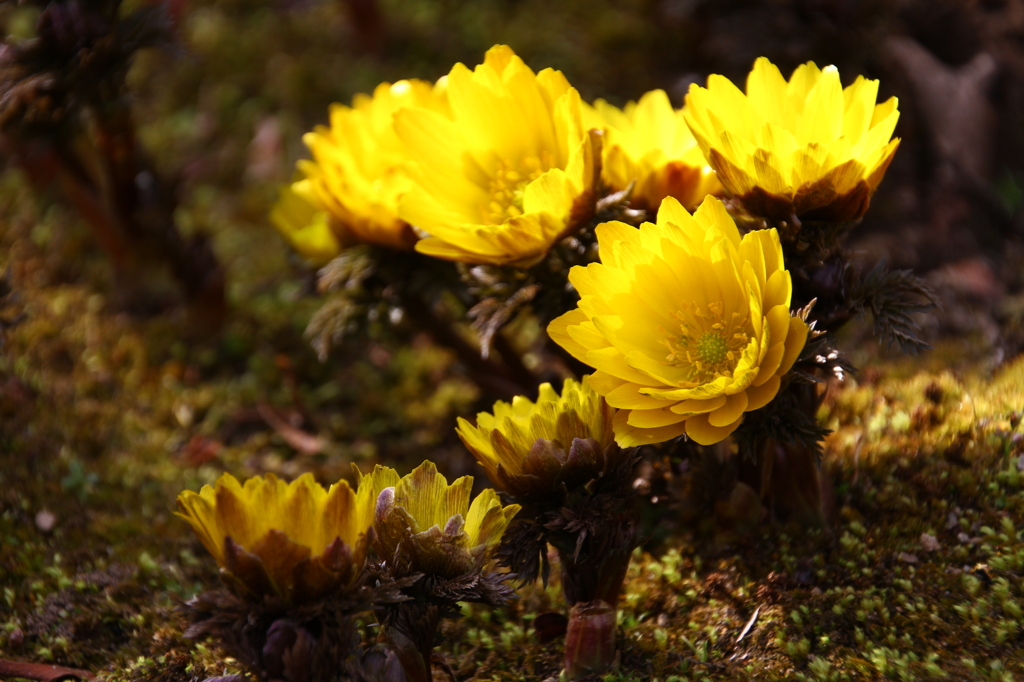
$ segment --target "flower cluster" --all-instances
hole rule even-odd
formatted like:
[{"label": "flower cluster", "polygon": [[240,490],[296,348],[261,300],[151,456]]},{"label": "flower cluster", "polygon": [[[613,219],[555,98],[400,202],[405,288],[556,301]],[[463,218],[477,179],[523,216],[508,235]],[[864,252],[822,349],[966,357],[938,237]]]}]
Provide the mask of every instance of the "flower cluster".
[{"label": "flower cluster", "polygon": [[600,99],[588,106],[560,72],[547,68],[535,74],[509,47],[496,45],[473,71],[459,63],[435,85],[415,80],[380,85],[371,96],[356,96],[352,107],[334,105],[329,128],[321,127],[304,138],[314,157],[298,165],[303,177],[284,190],[272,218],[296,249],[314,261],[324,261],[350,245],[364,243],[395,249],[411,249],[447,261],[527,267],[542,259],[556,242],[585,225],[600,197],[596,181],[614,193],[629,190],[632,207],[655,213],[665,197],[673,197],[692,211],[708,196],[727,192],[755,216],[779,220],[854,220],[862,216],[900,141],[891,137],[898,117],[895,98],[876,105],[878,82],[859,78],[843,90],[836,68],[803,64],[788,82],[766,58],[758,59],[748,79],[746,95],[723,76],[711,75],[707,88],[693,85],[683,108],[675,110],[664,91],[654,90],[620,110]]},{"label": "flower cluster", "polygon": [[[314,159],[300,163],[301,178],[284,190],[272,218],[298,251],[315,261],[327,261],[353,245],[366,245],[359,269],[342,257],[323,270],[321,281],[396,302],[432,337],[456,351],[482,387],[511,397],[471,420],[458,419],[457,434],[497,487],[470,500],[471,477],[449,482],[427,461],[405,477],[382,465],[360,479],[356,491],[341,483],[325,491],[305,477],[288,487],[271,477],[241,486],[230,477],[180,501],[184,515],[220,563],[227,581],[249,596],[306,602],[355,589],[368,555],[377,587],[395,586],[402,598],[375,603],[385,640],[411,680],[431,680],[430,653],[439,620],[454,614],[459,600],[499,605],[512,593],[503,581],[548,579],[550,545],[559,553],[562,591],[570,608],[565,663],[569,679],[606,671],[614,660],[615,610],[642,519],[634,469],[642,446],[664,444],[661,452],[686,457],[692,447],[731,442],[765,485],[776,455],[808,467],[799,480],[818,481],[813,455],[823,434],[814,414],[819,399],[812,381],[797,381],[839,357],[827,334],[864,309],[888,321],[897,336],[911,318],[885,301],[905,301],[913,281],[887,300],[885,275],[860,277],[843,257],[840,239],[862,217],[898,146],[896,99],[877,104],[878,82],[860,78],[844,89],[835,68],[803,64],[787,80],[767,59],[756,60],[744,93],[720,75],[692,88],[680,109],[659,89],[620,109],[600,99],[588,105],[558,70],[534,71],[508,47],[498,45],[473,70],[459,63],[435,84],[403,80],[331,110],[331,125],[305,136]],[[502,325],[531,309],[553,343],[527,362],[502,335]],[[480,355],[435,310],[469,311],[483,346]],[[529,366],[545,363],[551,377],[593,367],[581,382],[566,377],[560,391],[543,382],[535,401],[525,397],[538,383]],[[487,572],[493,558],[513,573]],[[496,365],[488,358],[492,343],[501,359]],[[843,287],[821,288],[840,277]],[[821,317],[809,318],[817,299]]]}]

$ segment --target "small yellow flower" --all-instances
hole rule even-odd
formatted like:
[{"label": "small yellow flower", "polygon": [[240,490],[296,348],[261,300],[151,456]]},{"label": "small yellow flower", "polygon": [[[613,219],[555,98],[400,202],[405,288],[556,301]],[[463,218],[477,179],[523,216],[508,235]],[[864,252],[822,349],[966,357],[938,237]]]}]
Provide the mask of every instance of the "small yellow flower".
[{"label": "small yellow flower", "polygon": [[722,75],[710,75],[707,89],[693,84],[687,97],[686,119],[700,146],[725,188],[753,215],[786,221],[794,214],[804,220],[843,222],[862,217],[898,146],[899,139],[891,139],[899,114],[895,97],[876,105],[878,81],[860,78],[843,90],[837,69],[831,65],[821,70],[810,62],[797,68],[788,82],[771,62],[762,57],[756,61],[747,81],[746,95]]},{"label": "small yellow flower", "polygon": [[599,99],[594,104],[594,111],[589,120],[605,130],[602,171],[602,179],[614,191],[624,190],[632,181],[636,181],[631,199],[631,206],[654,213],[666,196],[673,196],[689,210],[695,209],[707,195],[721,193],[721,187],[683,117],[683,110],[673,109],[667,94],[661,89],[644,94],[637,103],[629,102],[623,111]]},{"label": "small yellow flower", "polygon": [[502,506],[494,489],[485,489],[469,504],[473,478],[469,476],[461,477],[449,486],[432,462],[427,461],[402,478],[392,469],[378,465],[373,473],[363,478],[378,494],[374,525],[377,535],[378,552],[386,562],[407,562],[412,571],[452,578],[480,569],[490,561],[509,522],[520,509],[519,505]]},{"label": "small yellow flower", "polygon": [[[404,250],[412,248],[418,238],[411,227],[398,217],[398,200],[412,186],[402,167],[406,159],[392,125],[394,112],[403,106],[420,106],[436,112],[447,112],[447,100],[443,81],[436,86],[416,79],[378,85],[372,96],[356,95],[352,107],[336,104],[330,108],[330,127],[320,126],[303,137],[314,158],[297,163],[303,178],[284,190],[278,206],[272,214],[273,221],[300,252],[318,261],[328,260],[345,247],[364,243]],[[296,204],[300,197],[310,205],[305,209]],[[323,229],[328,225],[333,242]]]},{"label": "small yellow flower", "polygon": [[580,96],[560,72],[547,68],[536,75],[510,48],[498,45],[487,51],[484,62],[472,71],[457,63],[447,78],[451,117],[423,107],[408,107],[395,114],[395,128],[413,162],[408,168],[416,186],[399,201],[399,216],[431,235],[416,244],[417,251],[442,259],[468,263],[527,266],[541,260],[555,242],[568,233],[592,206],[593,156],[588,134],[582,125]]},{"label": "small yellow flower", "polygon": [[511,404],[501,401],[494,403],[493,414],[484,412],[478,413],[475,426],[463,418],[458,419],[457,433],[495,483],[513,495],[533,495],[547,493],[563,483],[569,486],[589,480],[601,472],[605,463],[605,450],[614,443],[612,420],[614,412],[599,394],[586,384],[567,379],[560,397],[548,382],[541,385],[536,404],[523,396],[515,396]]},{"label": "small yellow flower", "polygon": [[366,556],[368,531],[372,525],[374,502],[372,486],[360,486],[357,493],[344,480],[326,490],[307,473],[288,485],[272,474],[248,479],[243,486],[231,474],[223,474],[213,487],[207,485],[198,493],[186,491],[177,496],[178,515],[188,523],[209,552],[213,555],[229,583],[258,598],[275,595],[290,603],[307,603],[349,585],[359,574]]},{"label": "small yellow flower", "polygon": [[739,427],[744,413],[764,406],[778,393],[783,375],[789,371],[806,342],[808,327],[802,319],[790,315],[791,277],[784,264],[780,241],[775,229],[754,231],[742,237],[720,200],[709,196],[692,217],[671,197],[663,202],[655,224],[646,223],[638,229],[620,222],[605,223],[596,228],[602,262],[572,269],[569,278],[581,296],[578,308],[553,321],[548,328],[549,336],[582,362],[597,368],[587,381],[616,409],[614,428],[617,441],[623,447],[662,442],[685,433],[696,442],[707,445],[721,441]]}]

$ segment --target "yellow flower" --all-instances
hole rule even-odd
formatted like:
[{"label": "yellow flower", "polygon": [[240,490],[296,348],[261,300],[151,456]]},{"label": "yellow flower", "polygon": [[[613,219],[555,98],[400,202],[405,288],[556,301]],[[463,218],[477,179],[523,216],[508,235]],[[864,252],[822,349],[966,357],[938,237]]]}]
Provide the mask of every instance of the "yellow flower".
[{"label": "yellow flower", "polygon": [[787,83],[777,68],[763,57],[756,61],[747,81],[746,95],[722,75],[709,76],[707,89],[693,84],[687,97],[686,119],[700,146],[725,188],[753,215],[786,221],[794,214],[804,220],[843,222],[862,217],[898,146],[899,139],[891,139],[899,114],[895,97],[876,105],[878,81],[860,78],[843,90],[837,69],[831,65],[821,70],[811,62],[797,68]]},{"label": "yellow flower", "polygon": [[520,496],[545,494],[564,484],[568,487],[584,483],[602,472],[605,464],[605,450],[614,443],[612,420],[614,412],[599,394],[586,384],[567,379],[560,397],[548,382],[541,385],[536,404],[523,396],[515,396],[511,404],[501,401],[494,403],[493,414],[484,412],[478,414],[475,426],[465,419],[458,418],[457,433],[494,482],[509,493]]},{"label": "yellow flower", "polygon": [[291,186],[282,188],[278,202],[271,212],[271,219],[295,250],[310,261],[319,265],[329,261],[340,253],[341,245],[331,228],[328,214],[317,207],[312,191],[313,183],[308,179],[295,182]]},{"label": "yellow flower", "polygon": [[623,111],[601,100],[595,101],[593,117],[587,117],[605,130],[602,171],[602,179],[614,191],[624,190],[632,181],[637,180],[631,198],[631,206],[651,212],[656,211],[665,197],[672,196],[690,210],[695,209],[707,195],[721,193],[721,186],[683,118],[683,110],[674,110],[664,90],[654,90],[643,95],[637,103],[629,102]]},{"label": "yellow flower", "polygon": [[[394,112],[403,106],[421,106],[437,112],[447,112],[447,100],[443,81],[435,86],[417,79],[380,84],[371,96],[356,95],[352,107],[336,104],[330,109],[330,127],[320,126],[303,138],[314,159],[299,162],[298,167],[303,177],[283,192],[278,206],[272,214],[273,221],[303,255],[309,255],[303,249],[311,240],[317,247],[308,249],[317,260],[326,260],[348,246],[365,243],[396,249],[411,249],[418,238],[411,227],[397,216],[398,198],[410,189],[411,183],[401,166],[406,160],[392,126]],[[296,197],[303,197],[312,207],[304,209],[296,208]],[[326,222],[334,238],[332,244],[323,228]]]},{"label": "yellow flower", "polygon": [[495,46],[486,53],[484,63],[471,70],[457,63],[447,77],[451,117],[423,107],[408,107],[395,114],[395,128],[413,162],[408,168],[416,186],[399,201],[399,216],[431,235],[416,244],[417,251],[439,258],[466,263],[529,265],[541,260],[553,244],[588,217],[592,208],[593,156],[588,135],[582,124],[580,97],[561,73],[548,68],[536,74],[507,46]]},{"label": "yellow flower", "polygon": [[367,533],[372,524],[374,500],[372,486],[360,486],[357,493],[344,480],[326,490],[308,473],[287,484],[271,474],[248,479],[243,486],[231,474],[223,474],[213,487],[207,485],[198,493],[186,491],[177,496],[178,515],[188,523],[209,552],[213,555],[229,583],[256,597],[275,595],[290,603],[305,603],[325,596],[350,584],[358,576],[366,556]]},{"label": "yellow flower", "polygon": [[449,485],[432,462],[425,461],[410,474],[402,478],[392,469],[378,465],[373,473],[363,478],[378,494],[374,525],[377,535],[378,552],[386,562],[407,564],[413,572],[421,572],[446,578],[453,578],[481,568],[490,561],[509,522],[520,509],[519,505],[502,506],[494,489],[485,489],[469,504],[473,478],[466,475]]},{"label": "yellow flower", "polygon": [[572,269],[569,278],[582,297],[578,308],[553,321],[547,328],[551,338],[580,360],[596,368],[588,383],[618,409],[613,422],[617,441],[623,447],[662,442],[685,433],[696,442],[707,445],[723,440],[739,426],[744,413],[764,406],[777,394],[783,376],[791,367],[805,344],[808,328],[802,319],[790,315],[792,286],[789,272],[785,269],[780,241],[775,229],[754,231],[742,237],[720,200],[709,196],[692,217],[671,197],[663,202],[655,224],[646,223],[638,229],[619,222],[604,223],[596,228],[602,262]]}]

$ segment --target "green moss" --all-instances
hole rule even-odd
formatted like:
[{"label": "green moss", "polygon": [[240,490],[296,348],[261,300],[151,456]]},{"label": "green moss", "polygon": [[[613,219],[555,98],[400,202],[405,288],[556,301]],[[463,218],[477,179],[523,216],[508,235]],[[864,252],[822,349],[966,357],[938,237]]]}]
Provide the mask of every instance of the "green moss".
[{"label": "green moss", "polygon": [[[23,323],[6,331],[0,364],[3,447],[0,582],[9,614],[0,625],[0,648],[5,656],[89,667],[114,680],[202,679],[226,669],[215,650],[182,639],[174,598],[187,598],[216,579],[211,560],[171,512],[175,493],[213,480],[224,467],[242,476],[269,469],[288,475],[312,468],[325,479],[343,474],[348,461],[400,456],[421,457],[445,447],[451,412],[470,410],[472,398],[448,372],[449,357],[423,344],[409,350],[381,345],[374,364],[337,358],[321,365],[307,348],[293,316],[304,314],[281,300],[258,311],[239,307],[223,340],[180,348],[167,336],[172,318],[135,320],[96,302],[98,294],[84,286],[33,284],[18,287]],[[827,443],[824,464],[835,493],[836,520],[826,529],[807,531],[763,525],[728,547],[670,541],[661,557],[637,552],[622,598],[620,671],[606,679],[806,679],[810,680],[1007,679],[1024,671],[1021,642],[1024,632],[1024,538],[1019,405],[1024,404],[1024,360],[988,375],[879,367],[872,380],[835,386],[820,416],[836,430]],[[463,680],[514,680],[555,678],[561,667],[560,640],[541,645],[531,629],[537,614],[562,610],[556,581],[546,589],[527,587],[510,607],[496,611],[472,608],[446,628],[442,650]],[[260,401],[300,418],[301,427],[331,444],[317,455],[299,455],[255,411]],[[44,509],[56,517],[52,531],[41,532],[35,516]],[[736,641],[756,610],[758,616],[743,639]],[[243,354],[265,352],[258,363]]]}]

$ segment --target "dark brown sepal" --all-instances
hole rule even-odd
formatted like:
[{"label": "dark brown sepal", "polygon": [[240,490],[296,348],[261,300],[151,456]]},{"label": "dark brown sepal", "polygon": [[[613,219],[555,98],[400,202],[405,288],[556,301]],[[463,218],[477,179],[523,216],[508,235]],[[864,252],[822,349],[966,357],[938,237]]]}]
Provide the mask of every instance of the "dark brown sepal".
[{"label": "dark brown sepal", "polygon": [[355,660],[351,661],[347,668],[348,677],[354,682],[409,682],[398,656],[393,649],[378,645],[366,650]]},{"label": "dark brown sepal", "polygon": [[[262,595],[275,594],[287,601],[291,594],[291,580],[281,584],[275,583],[272,577],[275,568],[280,576],[283,572],[282,567],[289,564],[293,566],[310,555],[310,550],[292,541],[282,532],[272,529],[250,552],[241,547],[229,536],[224,539],[224,566],[221,572],[226,583],[257,597]],[[262,556],[273,557],[273,565],[268,565],[263,562]]]},{"label": "dark brown sepal", "polygon": [[792,198],[782,195],[771,194],[762,188],[756,187],[746,194],[735,198],[750,215],[774,221],[789,221],[794,215],[802,221],[841,223],[856,221],[863,217],[869,205],[872,192],[867,182],[862,180],[847,193],[840,195],[834,189],[831,178],[827,177],[812,183],[806,184],[799,188]]},{"label": "dark brown sepal", "polygon": [[456,514],[450,518],[444,529],[435,525],[421,532],[414,532],[415,521],[405,509],[395,503],[393,488],[386,488],[379,496],[375,511],[376,527],[379,535],[376,545],[378,555],[390,559],[392,575],[396,578],[415,573],[435,574],[446,577],[460,576],[473,568],[476,562],[469,549],[462,514]]},{"label": "dark brown sepal", "polygon": [[227,537],[224,544],[225,565],[221,571],[223,581],[235,591],[257,598],[266,595],[276,595],[288,603],[301,604],[314,602],[344,589],[352,583],[361,567],[354,566],[352,551],[340,538],[336,538],[320,555],[313,557],[309,549],[295,542],[282,532],[272,529],[248,551]]},{"label": "dark brown sepal", "polygon": [[[497,608],[515,597],[514,589],[506,583],[514,574],[474,570],[453,578],[436,575],[419,575],[414,582],[406,576],[403,591],[406,601],[386,605],[378,610],[378,617],[383,628],[381,638],[394,652],[401,664],[409,682],[431,682],[433,649],[441,619],[460,617],[458,602],[482,603]],[[388,561],[380,562],[375,569],[379,579],[390,580],[395,568],[400,576],[409,570],[401,565],[401,557],[395,557]]]},{"label": "dark brown sepal", "polygon": [[340,590],[352,582],[360,568],[354,565],[351,548],[338,537],[327,546],[322,554],[300,561],[294,569],[293,598],[296,603],[306,603],[315,601]]},{"label": "dark brown sepal", "polygon": [[622,451],[617,445],[613,445],[606,449],[602,449],[599,443],[593,439],[574,438],[568,452],[559,481],[568,490],[583,486],[593,479],[602,476],[606,467],[606,454],[616,457],[620,456]]},{"label": "dark brown sepal", "polygon": [[870,203],[872,192],[871,188],[866,181],[861,180],[850,191],[840,195],[833,189],[830,177],[826,177],[816,182],[803,185],[796,193],[794,199],[795,214],[805,221],[818,221],[836,224],[860,220],[866,212]]},{"label": "dark brown sepal", "polygon": [[563,560],[563,588],[570,603],[601,598],[615,604],[622,577],[634,547],[638,516],[632,471],[638,459],[635,449],[620,449],[615,443],[602,450],[593,439],[575,439],[568,451],[551,449],[546,441],[537,441],[532,452],[553,453],[564,463],[559,472],[558,487],[518,496],[508,490],[510,499],[524,506],[506,531],[497,555],[501,564],[509,567],[522,583],[531,582],[541,576],[546,584],[550,569],[547,559],[547,544],[555,546]]},{"label": "dark brown sepal", "polygon": [[280,619],[273,622],[269,629],[261,654],[262,669],[272,678],[286,680],[290,682],[304,682],[312,679],[311,663],[317,642],[307,629],[285,619]]},{"label": "dark brown sepal", "polygon": [[[512,475],[499,463],[497,484],[517,503],[524,504],[535,498],[542,498],[553,504],[559,504],[567,492],[586,485],[591,481],[604,475],[609,464],[616,464],[622,450],[615,444],[603,449],[595,439],[574,438],[568,449],[557,441],[545,439],[537,439],[523,460],[521,475]],[[497,449],[502,447],[504,436],[496,430],[491,437]]]},{"label": "dark brown sepal", "polygon": [[535,479],[539,479],[550,487],[555,487],[551,484],[560,480],[560,474],[567,458],[567,454],[562,446],[558,442],[541,438],[536,440],[523,460],[523,471],[525,475]]}]

